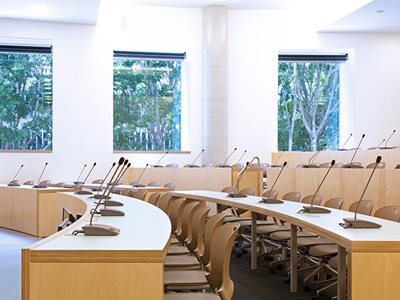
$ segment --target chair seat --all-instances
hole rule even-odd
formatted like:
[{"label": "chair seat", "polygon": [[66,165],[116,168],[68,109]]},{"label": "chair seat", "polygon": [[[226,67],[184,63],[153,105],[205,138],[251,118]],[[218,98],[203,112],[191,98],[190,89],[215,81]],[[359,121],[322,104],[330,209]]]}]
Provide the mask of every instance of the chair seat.
[{"label": "chair seat", "polygon": [[192,293],[170,293],[164,294],[164,300],[188,300],[186,299],[193,300],[220,300],[221,298],[217,295],[210,293],[194,292]]},{"label": "chair seat", "polygon": [[164,267],[169,268],[191,267],[199,266],[200,268],[200,263],[195,256],[175,255],[166,256],[166,257],[164,261]]},{"label": "chair seat", "polygon": [[287,231],[291,229],[290,224],[285,223],[284,225],[271,225],[261,226],[257,227],[257,233],[260,234],[270,234],[274,232],[281,231]]},{"label": "chair seat", "polygon": [[338,246],[335,244],[330,244],[328,245],[320,245],[314,246],[309,249],[309,253],[311,256],[320,257],[327,256],[331,256],[337,254],[338,250]]},{"label": "chair seat", "polygon": [[251,222],[251,218],[246,217],[230,216],[226,216],[224,219],[224,223],[231,222],[236,222],[250,220]]},{"label": "chair seat", "polygon": [[185,246],[171,245],[169,248],[167,255],[182,255],[190,253],[188,249]]},{"label": "chair seat", "polygon": [[[297,246],[300,247],[309,247],[318,245],[322,245],[335,244],[335,243],[325,238],[317,237],[299,237],[297,241]],[[288,245],[291,246],[291,241],[290,242],[289,240]]]},{"label": "chair seat", "polygon": [[174,236],[172,236],[170,242],[171,245],[175,245],[180,243],[178,239]]},{"label": "chair seat", "polygon": [[[275,225],[275,223],[271,221],[263,220],[258,220],[256,221],[257,226],[261,226],[265,225],[269,226],[271,225]],[[251,226],[251,220],[242,220],[237,222],[239,223],[241,228],[247,226]]]},{"label": "chair seat", "polygon": [[[276,231],[278,232],[271,233],[270,238],[273,240],[277,241],[281,241],[290,240],[291,238],[291,231]],[[318,237],[318,235],[310,232],[302,231],[298,231],[297,233],[297,237]]]},{"label": "chair seat", "polygon": [[329,259],[328,263],[333,269],[337,270],[338,268],[338,257],[337,255]]},{"label": "chair seat", "polygon": [[181,270],[165,270],[164,273],[164,284],[166,289],[175,287],[190,286],[190,287],[197,286],[203,287],[204,286],[208,286],[208,282],[205,276],[208,272],[204,270],[187,270],[189,271]]}]

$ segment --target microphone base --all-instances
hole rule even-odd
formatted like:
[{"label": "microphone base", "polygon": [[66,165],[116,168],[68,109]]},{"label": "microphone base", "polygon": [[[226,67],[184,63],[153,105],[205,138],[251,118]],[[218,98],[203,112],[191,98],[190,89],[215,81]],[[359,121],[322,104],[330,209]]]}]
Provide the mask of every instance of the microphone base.
[{"label": "microphone base", "polygon": [[349,163],[347,164],[346,164],[342,167],[345,168],[351,168],[358,169],[362,169],[365,168],[361,165],[358,165],[353,163]]},{"label": "microphone base", "polygon": [[200,166],[198,165],[190,164],[185,166],[187,168],[200,168]]},{"label": "microphone base", "polygon": [[319,168],[319,166],[317,165],[311,164],[307,164],[309,165],[303,165],[302,168]]},{"label": "microphone base", "polygon": [[343,219],[345,223],[340,223],[338,224],[345,228],[351,228],[355,229],[362,228],[380,228],[381,226],[380,224],[369,221],[364,220],[360,219],[349,218],[345,218]]},{"label": "microphone base", "polygon": [[224,165],[226,164],[223,165],[219,165],[216,167],[221,168],[231,168],[231,166],[229,165]]},{"label": "microphone base", "polygon": [[7,186],[14,187],[22,186],[20,184],[16,183],[8,183]]},{"label": "microphone base", "polygon": [[41,185],[33,185],[32,188],[43,188],[41,189],[46,188],[47,188],[47,186]]},{"label": "microphone base", "polygon": [[283,166],[284,165],[280,165],[274,164],[269,166],[272,168],[282,168]]},{"label": "microphone base", "polygon": [[104,195],[96,194],[97,195],[93,195],[92,199],[93,198],[98,200],[99,198],[100,200],[107,199],[111,199],[111,197],[106,195]]},{"label": "microphone base", "polygon": [[106,200],[102,203],[106,206],[122,206],[125,205],[121,202],[113,200]]},{"label": "microphone base", "polygon": [[400,164],[397,164],[395,168],[396,169],[400,169]]},{"label": "microphone base", "polygon": [[152,168],[164,168],[164,166],[160,165],[151,165]]},{"label": "microphone base", "polygon": [[100,212],[101,216],[123,216],[126,214],[123,211],[114,209],[100,209]]},{"label": "microphone base", "polygon": [[83,195],[92,195],[93,193],[89,191],[79,190],[77,191],[75,191],[74,194]]},{"label": "microphone base", "polygon": [[76,181],[74,181],[73,184],[84,184],[84,182]]},{"label": "microphone base", "polygon": [[87,225],[82,227],[83,232],[85,236],[115,236],[119,234],[120,230],[120,229],[117,228],[109,225],[99,224],[92,225],[94,224],[90,225]]},{"label": "microphone base", "polygon": [[136,184],[132,185],[132,187],[146,187],[146,185],[140,184]]},{"label": "microphone base", "polygon": [[381,150],[385,150],[394,149],[397,147],[380,147],[377,149]]},{"label": "microphone base", "polygon": [[247,195],[239,193],[228,193],[227,197],[230,198],[246,198],[247,196]]},{"label": "microphone base", "polygon": [[263,197],[261,201],[258,203],[267,204],[283,204],[284,202],[283,200],[271,198],[265,198]]},{"label": "microphone base", "polygon": [[330,213],[331,211],[327,209],[322,207],[308,206],[303,206],[303,208],[302,212],[305,213],[319,214]]}]

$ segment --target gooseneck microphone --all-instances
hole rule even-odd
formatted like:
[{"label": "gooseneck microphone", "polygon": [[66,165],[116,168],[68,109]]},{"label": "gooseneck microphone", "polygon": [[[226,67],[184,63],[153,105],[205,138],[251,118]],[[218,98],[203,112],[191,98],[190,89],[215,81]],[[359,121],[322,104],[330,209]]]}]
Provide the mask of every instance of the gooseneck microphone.
[{"label": "gooseneck microphone", "polygon": [[48,162],[46,162],[42,171],[38,180],[38,184],[37,185],[33,185],[32,189],[33,188],[47,188],[47,186],[45,185],[40,185],[40,181],[45,170],[48,164]]},{"label": "gooseneck microphone", "polygon": [[342,147],[343,148],[338,149],[338,151],[346,151],[350,149],[345,149],[345,146],[350,139],[353,135],[353,133],[350,133],[349,137],[347,138]]},{"label": "gooseneck microphone", "polygon": [[314,205],[314,201],[317,194],[332,168],[335,164],[335,160],[332,160],[330,166],[314,194],[312,199],[311,201],[311,205],[309,206],[303,206],[303,209],[298,212],[301,213],[330,213],[331,211],[325,208],[321,207],[315,207]]},{"label": "gooseneck microphone", "polygon": [[345,228],[355,228],[353,229],[362,228],[380,228],[381,226],[380,224],[370,221],[359,219],[357,219],[357,214],[360,204],[373,176],[376,169],[378,165],[381,161],[381,156],[376,157],[376,163],[373,169],[365,187],[363,191],[354,213],[354,218],[344,218],[344,223],[339,223],[339,225]]},{"label": "gooseneck microphone", "polygon": [[18,180],[16,180],[16,178],[20,172],[24,165],[21,165],[14,177],[8,184],[8,186],[20,186],[20,183],[19,185]]},{"label": "gooseneck microphone", "polygon": [[[107,189],[108,189],[111,184],[112,181],[119,169],[122,164],[124,163],[125,159],[122,157],[121,157],[118,162],[117,167],[114,172],[106,186],[102,194],[98,194],[93,197],[93,198],[98,199],[100,203],[102,199],[109,199],[109,196],[106,196]],[[103,182],[100,187],[101,189],[101,187],[106,180],[108,174],[107,174]],[[109,173],[110,173],[115,164],[114,162],[113,166],[108,173]]]},{"label": "gooseneck microphone", "polygon": [[383,143],[384,143],[386,139],[384,139],[375,147],[368,148],[368,150],[372,150],[379,149],[382,144]]},{"label": "gooseneck microphone", "polygon": [[394,147],[387,147],[387,145],[389,141],[392,137],[396,131],[397,130],[393,130],[393,131],[387,140],[383,148],[382,146],[380,149],[391,149]]},{"label": "gooseneck microphone", "polygon": [[275,180],[267,196],[268,197],[262,197],[261,201],[259,201],[259,203],[270,204],[281,204],[285,201],[274,198],[271,198],[270,195],[273,189],[281,175],[282,171],[283,171],[287,164],[287,162],[285,161],[282,166],[280,171],[279,171],[278,175]]},{"label": "gooseneck microphone", "polygon": [[244,150],[243,154],[241,155],[237,162],[238,165],[240,165],[240,162],[244,156],[247,152],[247,150]]},{"label": "gooseneck microphone", "polygon": [[232,198],[246,198],[247,196],[247,195],[239,193],[238,192],[238,186],[241,180],[244,173],[248,167],[250,163],[248,162],[247,162],[245,167],[237,174],[237,178],[236,185],[235,185],[233,193],[228,193],[227,197]]},{"label": "gooseneck microphone", "polygon": [[313,163],[317,156],[326,148],[327,144],[324,144],[323,147],[312,156],[310,158],[308,162],[308,164],[301,166],[304,168],[318,168],[320,167],[314,164]]},{"label": "gooseneck microphone", "polygon": [[200,156],[204,153],[205,149],[202,149],[202,150],[194,160],[191,164],[187,164],[183,167],[188,168],[197,168],[201,167],[199,165],[195,165],[195,163]]},{"label": "gooseneck microphone", "polygon": [[157,165],[153,165],[150,167],[157,168],[161,168],[165,167],[159,164],[164,157],[169,153],[169,151],[165,151],[167,152],[160,158],[156,164]]},{"label": "gooseneck microphone", "polygon": [[237,149],[236,146],[234,149],[225,160],[223,163],[223,164],[216,166],[222,168],[228,168],[232,166],[226,164],[229,159]]},{"label": "gooseneck microphone", "polygon": [[96,195],[92,198],[98,199],[102,199],[101,196],[103,195],[99,195],[99,191],[100,192],[102,187],[108,176],[109,175],[116,164],[114,161],[111,167],[102,181],[100,185],[97,189],[97,195]]},{"label": "gooseneck microphone", "polygon": [[288,149],[284,148],[279,155],[277,159],[275,159],[275,160],[271,166],[272,167],[282,167],[282,165],[279,165],[278,162],[281,158],[283,155],[287,150]]},{"label": "gooseneck microphone", "polygon": [[344,165],[343,168],[363,168],[362,166],[357,164],[353,164],[353,161],[359,149],[362,142],[365,137],[365,134],[363,134],[356,149],[355,150],[355,151],[351,160],[350,163]]},{"label": "gooseneck microphone", "polygon": [[140,179],[141,179],[146,170],[149,165],[148,162],[145,167],[142,171],[136,182],[136,184],[133,184],[132,187],[145,187],[146,185],[140,183]]},{"label": "gooseneck microphone", "polygon": [[83,168],[80,173],[76,182],[75,180],[73,183],[76,184],[80,184],[84,183],[80,181],[79,180],[87,165],[85,163],[83,167]]},{"label": "gooseneck microphone", "polygon": [[85,195],[89,195],[93,194],[92,192],[88,191],[86,191],[82,190],[83,184],[85,184],[93,169],[96,165],[96,163],[95,161],[92,167],[89,171],[87,175],[83,181],[80,185],[80,188],[74,193],[76,194]]}]

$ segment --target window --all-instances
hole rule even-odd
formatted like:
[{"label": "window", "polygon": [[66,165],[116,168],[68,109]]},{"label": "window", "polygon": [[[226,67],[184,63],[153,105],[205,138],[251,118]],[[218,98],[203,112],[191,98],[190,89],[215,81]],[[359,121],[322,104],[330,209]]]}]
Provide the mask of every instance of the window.
[{"label": "window", "polygon": [[185,58],[185,53],[178,54],[167,53],[128,52],[114,51],[114,150],[121,151],[161,151],[168,150],[181,151],[181,73],[182,63]]},{"label": "window", "polygon": [[314,151],[322,148],[324,144],[327,144],[327,148],[337,149],[339,141],[339,115],[340,93],[340,67],[341,63],[347,60],[347,54],[341,55],[289,55],[283,54],[279,56],[278,92],[279,96],[278,105],[278,150],[299,151],[305,151],[309,150]]},{"label": "window", "polygon": [[52,47],[41,47],[0,45],[0,150],[52,150]]}]

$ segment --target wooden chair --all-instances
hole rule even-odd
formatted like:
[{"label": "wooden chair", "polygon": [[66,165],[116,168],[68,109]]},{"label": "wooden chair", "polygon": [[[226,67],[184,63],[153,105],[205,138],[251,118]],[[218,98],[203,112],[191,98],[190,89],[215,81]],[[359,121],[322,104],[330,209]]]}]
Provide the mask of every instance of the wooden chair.
[{"label": "wooden chair", "polygon": [[179,165],[175,163],[171,163],[169,164],[168,164],[164,167],[169,168],[179,168]]},{"label": "wooden chair", "polygon": [[158,192],[154,192],[156,193],[153,193],[149,196],[148,203],[153,204],[151,205],[157,206],[158,204],[159,199],[161,195],[162,194]]},{"label": "wooden chair", "polygon": [[156,181],[154,181],[149,183],[148,182],[147,186],[158,187],[160,187],[160,182]]},{"label": "wooden chair", "polygon": [[176,183],[174,182],[171,182],[167,183],[163,186],[169,188],[170,191],[174,191],[176,186]]},{"label": "wooden chair", "polygon": [[367,169],[373,169],[375,166],[377,164],[377,167],[375,168],[380,169],[384,169],[386,165],[386,163],[384,162],[379,162],[378,164],[375,162],[373,163],[371,163],[366,166]]},{"label": "wooden chair", "polygon": [[46,187],[50,186],[51,182],[50,180],[44,180],[40,182],[39,185],[42,186],[46,186]]},{"label": "wooden chair", "polygon": [[34,182],[31,180],[24,182],[23,185],[34,185]]}]

